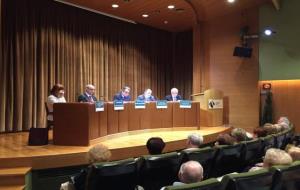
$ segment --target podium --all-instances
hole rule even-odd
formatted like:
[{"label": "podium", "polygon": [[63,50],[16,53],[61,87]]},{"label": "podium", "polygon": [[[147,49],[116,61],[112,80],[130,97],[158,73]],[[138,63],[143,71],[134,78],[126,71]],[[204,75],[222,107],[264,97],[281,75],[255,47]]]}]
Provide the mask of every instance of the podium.
[{"label": "podium", "polygon": [[200,109],[199,102],[192,102],[190,110],[181,108],[178,102],[168,102],[166,109],[156,109],[156,102],[146,103],[146,109],[135,109],[135,102],[124,103],[124,110],[116,111],[112,102],[104,102],[104,111],[96,112],[94,104],[86,103],[58,103],[54,104],[54,110],[53,114],[54,118],[53,137],[53,144],[58,145],[89,146],[92,140],[109,135],[124,132],[148,129],[159,129],[163,128],[166,129],[186,127],[200,128]]},{"label": "podium", "polygon": [[204,126],[213,127],[220,126],[224,124],[223,119],[223,92],[219,90],[214,89],[211,89],[204,91],[204,93],[197,93],[192,95],[194,101],[200,102],[200,125]]}]

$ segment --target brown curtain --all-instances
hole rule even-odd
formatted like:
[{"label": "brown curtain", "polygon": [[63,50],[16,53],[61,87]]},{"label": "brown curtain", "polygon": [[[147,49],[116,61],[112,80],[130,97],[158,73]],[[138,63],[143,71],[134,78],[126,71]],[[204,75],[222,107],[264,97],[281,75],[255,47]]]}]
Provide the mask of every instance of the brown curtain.
[{"label": "brown curtain", "polygon": [[[191,76],[192,70],[186,70],[192,66],[191,58],[185,59],[180,55],[182,62],[181,64],[176,63],[176,75],[173,74],[174,60],[178,55],[174,57],[175,44],[183,49],[187,46],[193,47],[191,42],[185,42],[181,44],[175,43],[172,33],[155,29],[141,25],[130,24],[49,0],[1,0],[1,38],[0,93],[0,132],[5,132],[27,130],[33,126],[42,128],[45,124],[45,110],[44,103],[49,94],[49,90],[56,82],[65,85],[65,91],[67,102],[75,102],[78,95],[83,92],[86,84],[91,83],[96,86],[96,96],[105,100],[112,100],[113,95],[120,90],[123,85],[129,85],[132,89],[132,99],[142,93],[145,88],[151,88],[155,96],[162,99],[173,85],[183,89],[182,94],[189,99],[192,81]],[[181,68],[185,70],[182,75],[178,74]],[[173,77],[178,77],[183,79],[174,81]],[[183,33],[188,36],[192,34]]]}]

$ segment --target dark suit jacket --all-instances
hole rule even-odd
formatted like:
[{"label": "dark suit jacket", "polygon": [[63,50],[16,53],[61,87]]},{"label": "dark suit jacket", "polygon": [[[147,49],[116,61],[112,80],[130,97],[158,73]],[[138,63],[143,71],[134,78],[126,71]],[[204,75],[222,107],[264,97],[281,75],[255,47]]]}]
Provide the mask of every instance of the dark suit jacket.
[{"label": "dark suit jacket", "polygon": [[[89,98],[86,93],[82,94],[78,97],[78,102],[89,102]],[[96,101],[97,101],[97,98],[94,96],[92,96],[93,100]]]},{"label": "dark suit jacket", "polygon": [[117,100],[130,101],[131,99],[132,98],[128,95],[129,96],[124,96],[123,98],[122,93],[122,92],[121,92],[117,94],[113,97],[113,100]]},{"label": "dark suit jacket", "polygon": [[[167,95],[165,98],[165,100],[169,101],[173,101],[172,95]],[[176,101],[181,100],[182,100],[181,96],[179,95],[176,96]]]},{"label": "dark suit jacket", "polygon": [[147,100],[143,94],[141,96],[140,94],[137,98],[138,100],[151,101],[156,101],[155,97],[154,96],[150,96]]}]

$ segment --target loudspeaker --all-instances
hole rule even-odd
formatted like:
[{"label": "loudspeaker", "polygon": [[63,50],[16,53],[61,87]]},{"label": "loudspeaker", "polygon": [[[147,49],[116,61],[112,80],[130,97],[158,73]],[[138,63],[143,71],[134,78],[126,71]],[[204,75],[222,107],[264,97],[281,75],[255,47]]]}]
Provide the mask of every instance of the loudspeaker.
[{"label": "loudspeaker", "polygon": [[36,145],[36,146],[40,145],[44,145],[48,144],[48,129],[46,128],[37,128],[31,127],[33,128],[30,128],[29,134],[28,145]]},{"label": "loudspeaker", "polygon": [[246,47],[235,47],[234,49],[233,56],[243,57],[250,58],[252,54],[252,48]]}]

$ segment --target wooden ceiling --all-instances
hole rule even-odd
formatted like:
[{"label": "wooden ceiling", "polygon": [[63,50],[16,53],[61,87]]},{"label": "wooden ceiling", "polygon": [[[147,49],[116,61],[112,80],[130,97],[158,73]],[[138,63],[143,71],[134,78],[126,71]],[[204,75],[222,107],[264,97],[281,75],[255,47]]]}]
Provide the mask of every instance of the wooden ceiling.
[{"label": "wooden ceiling", "polygon": [[[69,3],[76,6],[82,7],[126,19],[134,22],[173,32],[185,31],[191,29],[196,22],[208,20],[228,14],[245,10],[254,7],[259,6],[264,3],[271,2],[271,0],[238,0],[234,3],[230,4],[225,0],[56,0],[62,2]],[[175,5],[175,8],[171,10],[166,7],[169,5]],[[119,8],[112,8],[112,4],[118,4]],[[149,14],[147,18],[142,17],[143,14]]]}]

